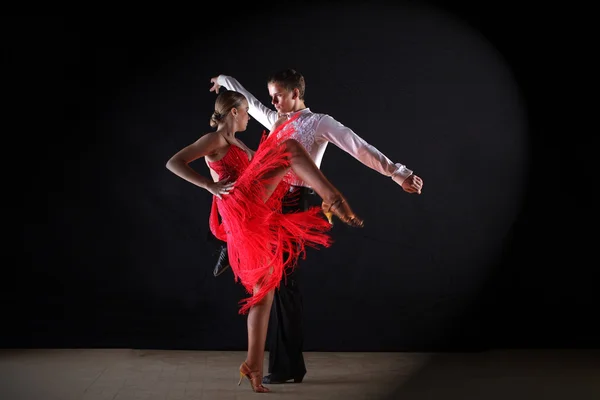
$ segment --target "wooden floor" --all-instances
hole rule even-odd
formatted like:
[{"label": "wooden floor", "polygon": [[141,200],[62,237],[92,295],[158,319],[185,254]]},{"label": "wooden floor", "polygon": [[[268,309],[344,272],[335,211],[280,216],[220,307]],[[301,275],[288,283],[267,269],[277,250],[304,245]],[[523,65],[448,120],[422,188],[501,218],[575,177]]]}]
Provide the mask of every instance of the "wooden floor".
[{"label": "wooden floor", "polygon": [[272,392],[268,394],[253,394],[247,379],[238,387],[238,367],[245,356],[244,352],[109,349],[0,349],[0,400],[98,400],[255,399],[264,395],[269,399],[394,399],[413,400],[417,399],[546,400],[600,400],[600,350],[502,350],[473,353],[304,353],[308,372],[302,384],[269,385]]}]

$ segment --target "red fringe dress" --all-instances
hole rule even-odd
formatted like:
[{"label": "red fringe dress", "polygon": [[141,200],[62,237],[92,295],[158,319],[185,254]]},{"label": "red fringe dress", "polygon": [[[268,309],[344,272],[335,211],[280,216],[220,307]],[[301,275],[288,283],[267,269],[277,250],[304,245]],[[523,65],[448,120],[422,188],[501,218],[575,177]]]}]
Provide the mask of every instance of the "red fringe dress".
[{"label": "red fringe dress", "polygon": [[222,160],[207,163],[218,175],[220,180],[229,177],[229,181],[236,181],[234,189],[220,200],[214,195],[209,222],[211,232],[218,238],[227,242],[230,263],[236,282],[240,281],[248,293],[252,294],[255,285],[260,284],[260,289],[250,297],[240,301],[241,307],[239,314],[245,314],[272,289],[278,287],[284,273],[295,266],[299,257],[305,258],[307,246],[316,248],[331,246],[332,240],[328,233],[332,226],[324,218],[320,207],[312,207],[306,211],[282,214],[282,206],[285,195],[289,193],[290,185],[283,178],[266,202],[264,182],[268,179],[264,175],[276,168],[291,166],[283,142],[294,133],[292,118],[272,132],[268,137],[264,136],[252,160],[249,162],[248,155],[240,148],[232,144]]}]

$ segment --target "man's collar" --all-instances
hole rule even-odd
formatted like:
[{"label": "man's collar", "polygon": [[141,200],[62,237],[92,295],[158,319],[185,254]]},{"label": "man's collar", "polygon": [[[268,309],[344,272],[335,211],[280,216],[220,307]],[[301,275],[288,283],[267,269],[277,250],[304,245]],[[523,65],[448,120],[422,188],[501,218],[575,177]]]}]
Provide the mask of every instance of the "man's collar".
[{"label": "man's collar", "polygon": [[293,115],[297,113],[306,113],[310,112],[310,108],[306,107],[306,108],[299,110],[295,112],[290,113],[290,115]]}]

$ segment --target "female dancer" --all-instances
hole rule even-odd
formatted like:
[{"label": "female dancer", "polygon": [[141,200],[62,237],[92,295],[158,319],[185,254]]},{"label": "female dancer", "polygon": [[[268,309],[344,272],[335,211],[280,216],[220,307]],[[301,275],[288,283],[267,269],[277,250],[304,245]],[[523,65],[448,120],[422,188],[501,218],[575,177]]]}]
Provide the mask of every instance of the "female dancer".
[{"label": "female dancer", "polygon": [[[264,348],[274,290],[287,270],[294,267],[298,257],[304,256],[306,247],[329,247],[332,242],[328,232],[334,215],[349,226],[362,227],[364,222],[355,215],[342,195],[326,178],[299,143],[290,137],[293,133],[292,119],[282,118],[275,124],[271,133],[262,140],[256,152],[250,149],[235,136],[246,129],[249,120],[248,103],[244,95],[235,91],[225,91],[217,96],[209,125],[217,130],[204,135],[172,156],[166,166],[174,174],[210,192],[214,196],[209,223],[211,233],[227,243],[231,267],[236,280],[241,282],[251,296],[241,301],[240,314],[248,313],[248,357],[240,367],[240,383],[244,376],[248,378],[254,392],[270,392],[262,384]],[[286,214],[282,213],[283,198],[291,189],[286,179],[292,173],[309,184],[323,200],[321,208],[313,207],[306,211]],[[212,179],[202,176],[189,166],[192,161],[203,157],[208,165]],[[321,217],[321,211],[327,217],[328,221]]]}]

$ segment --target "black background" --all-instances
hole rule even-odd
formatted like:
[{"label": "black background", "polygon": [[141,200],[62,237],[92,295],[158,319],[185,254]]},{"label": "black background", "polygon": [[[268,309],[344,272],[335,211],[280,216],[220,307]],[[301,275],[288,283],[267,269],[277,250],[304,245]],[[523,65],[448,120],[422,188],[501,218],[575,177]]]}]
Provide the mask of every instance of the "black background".
[{"label": "black background", "polygon": [[[575,47],[565,25],[574,22],[564,10],[501,2],[476,5],[455,1],[453,7],[425,2],[392,3],[283,3],[276,7],[232,3],[201,12],[146,16],[100,13],[67,17],[18,16],[3,18],[8,59],[5,141],[6,215],[18,228],[7,231],[1,347],[110,347],[242,350],[246,348],[245,318],[237,314],[237,302],[246,294],[229,271],[217,279],[211,275],[216,256],[206,239],[211,196],[173,175],[164,166],[171,155],[206,132],[214,100],[209,79],[221,73],[234,76],[259,99],[268,104],[267,75],[286,66],[296,68],[307,78],[307,104],[313,111],[331,114],[396,162],[402,162],[425,179],[423,195],[406,195],[400,187],[330,144],[321,169],[339,187],[368,225],[360,231],[337,224],[332,231],[336,242],[331,249],[310,252],[300,271],[305,298],[306,351],[420,351],[523,347],[597,347],[599,335],[594,318],[598,304],[593,276],[594,200],[590,131],[578,128],[581,117],[569,118],[576,97],[566,93],[582,75]],[[254,148],[264,128],[253,120],[240,137]],[[197,169],[208,173],[201,160]]]}]

